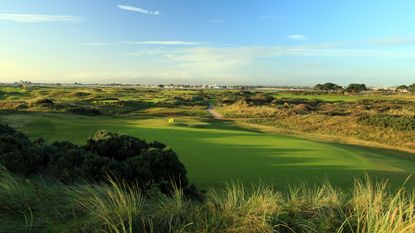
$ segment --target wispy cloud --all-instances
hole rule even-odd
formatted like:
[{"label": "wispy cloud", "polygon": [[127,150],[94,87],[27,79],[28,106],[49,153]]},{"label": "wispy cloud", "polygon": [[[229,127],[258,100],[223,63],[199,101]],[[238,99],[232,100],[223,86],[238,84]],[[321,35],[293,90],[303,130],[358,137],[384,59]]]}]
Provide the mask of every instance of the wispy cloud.
[{"label": "wispy cloud", "polygon": [[167,40],[165,41],[128,41],[108,42],[88,42],[83,44],[83,45],[88,46],[95,46],[99,47],[100,46],[104,47],[111,46],[140,45],[144,45],[173,46],[197,46],[210,44],[207,42],[197,42],[189,41],[171,40]]},{"label": "wispy cloud", "polygon": [[372,39],[367,41],[367,43],[371,45],[384,46],[406,45],[411,44],[415,44],[415,38],[396,37],[386,37],[388,38]]},{"label": "wispy cloud", "polygon": [[161,12],[157,10],[155,11],[151,11],[138,7],[127,5],[118,5],[118,8],[124,10],[129,11],[136,12],[144,14],[153,15],[160,15],[161,13]]},{"label": "wispy cloud", "polygon": [[286,37],[288,39],[297,41],[300,40],[304,40],[308,39],[308,37],[304,35],[298,34],[294,35],[290,35]]},{"label": "wispy cloud", "polygon": [[159,49],[145,49],[137,51],[122,54],[122,56],[130,56],[134,57],[141,56],[154,56],[161,55],[163,56],[166,52],[166,51]]},{"label": "wispy cloud", "polygon": [[80,17],[76,16],[64,15],[57,15],[39,14],[35,14],[13,13],[0,13],[0,20],[27,23],[32,23],[53,22],[65,22],[72,23],[84,21],[84,19]]},{"label": "wispy cloud", "polygon": [[251,65],[261,63],[265,60],[280,57],[320,57],[343,58],[347,57],[356,58],[373,58],[406,59],[415,58],[415,55],[410,51],[369,50],[331,48],[322,46],[313,45],[311,46],[279,46],[257,47],[244,46],[240,47],[203,47],[160,49],[152,50],[147,49],[127,54],[125,55],[130,56],[141,57],[148,60],[148,56],[158,57],[162,63],[170,61],[175,63],[178,68],[199,73],[208,72],[231,72],[247,68]]},{"label": "wispy cloud", "polygon": [[128,44],[145,45],[198,45],[201,43],[189,41],[124,41],[121,43]]},{"label": "wispy cloud", "polygon": [[[226,80],[226,82],[254,82],[259,75],[265,78],[269,74],[274,74],[280,72],[274,69],[275,62],[269,63],[270,59],[281,57],[320,57],[341,58],[347,57],[358,58],[388,58],[392,59],[411,58],[415,57],[410,51],[406,52],[399,52],[384,50],[363,50],[353,49],[327,48],[326,45],[304,45],[302,46],[276,46],[254,47],[250,46],[224,47],[217,47],[213,46],[185,48],[151,49],[147,49],[125,54],[125,56],[132,56],[143,62],[153,61],[155,63],[163,64],[163,69],[158,70],[146,71],[139,73],[131,73],[134,78],[156,76],[156,80],[171,78],[172,79],[198,82],[207,80],[220,83]],[[285,75],[292,72],[293,77],[299,75],[308,76],[305,74],[299,73],[289,70]],[[270,70],[265,72],[257,67],[262,67]],[[315,69],[315,65],[307,67],[307,69]]]}]

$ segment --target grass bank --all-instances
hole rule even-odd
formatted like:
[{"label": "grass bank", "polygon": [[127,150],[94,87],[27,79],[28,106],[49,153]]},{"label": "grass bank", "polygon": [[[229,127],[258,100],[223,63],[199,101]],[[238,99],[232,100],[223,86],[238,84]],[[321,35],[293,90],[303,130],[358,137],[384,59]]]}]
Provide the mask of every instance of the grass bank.
[{"label": "grass bank", "polygon": [[220,190],[209,190],[203,202],[191,202],[184,199],[182,194],[178,189],[171,197],[155,193],[146,197],[141,195],[137,187],[126,185],[120,181],[112,181],[108,184],[81,184],[66,186],[56,182],[39,179],[33,180],[25,180],[10,174],[4,170],[0,170],[0,232],[39,232],[69,232],[73,233],[82,232],[86,233],[101,232],[128,233],[137,232],[196,232],[200,233],[247,232],[312,232],[397,233],[415,232],[414,196],[403,189],[391,192],[387,182],[374,182],[368,179],[354,181],[353,187],[349,189],[337,189],[328,183],[318,186],[297,186],[282,192],[268,185],[245,186],[241,183],[230,183]]}]

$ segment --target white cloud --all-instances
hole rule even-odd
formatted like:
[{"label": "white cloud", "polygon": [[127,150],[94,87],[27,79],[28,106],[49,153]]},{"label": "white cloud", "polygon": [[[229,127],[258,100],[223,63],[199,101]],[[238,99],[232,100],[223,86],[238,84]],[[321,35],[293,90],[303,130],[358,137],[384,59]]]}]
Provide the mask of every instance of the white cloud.
[{"label": "white cloud", "polygon": [[162,45],[171,46],[176,46],[174,45],[181,46],[192,46],[206,44],[208,43],[204,43],[189,41],[119,41],[117,42],[113,42],[109,43],[105,42],[92,42],[84,43],[84,45],[89,46],[112,46],[131,45],[155,45],[164,46]]},{"label": "white cloud", "polygon": [[117,7],[120,9],[129,11],[136,12],[144,14],[153,15],[158,15],[162,14],[160,12],[156,10],[157,11],[151,11],[141,8],[133,6],[125,5],[118,5]]},{"label": "white cloud", "polygon": [[144,45],[198,45],[201,43],[189,41],[124,41],[121,43],[127,44]]},{"label": "white cloud", "polygon": [[129,52],[121,55],[124,56],[134,56],[132,57],[141,56],[153,56],[165,54],[165,51],[160,49],[145,49],[136,51],[133,52]]},{"label": "white cloud", "polygon": [[[415,60],[415,54],[412,50],[362,49],[347,49],[336,47],[341,44],[323,44],[287,46],[227,46],[207,45],[186,47],[170,46],[147,46],[139,47],[131,46],[132,51],[128,53],[124,50],[118,51],[119,55],[109,54],[105,56],[92,57],[81,65],[75,70],[62,70],[46,73],[36,72],[35,68],[21,68],[28,65],[22,63],[20,67],[5,67],[0,65],[1,81],[2,77],[11,77],[17,80],[23,79],[40,80],[46,77],[53,81],[58,72],[62,72],[60,82],[98,82],[161,83],[169,82],[186,83],[231,83],[236,84],[249,83],[286,82],[290,84],[297,82],[301,83],[308,78],[326,78],[330,81],[333,77],[346,78],[352,76],[356,78],[363,78],[369,75],[375,76],[381,73],[385,79],[389,77],[386,68],[380,72],[375,66],[359,70],[353,69],[342,62],[337,64],[318,63],[318,58],[329,58],[335,61],[339,58],[363,58],[368,59],[373,63],[379,61],[381,65],[386,59],[399,62],[403,59],[410,60]],[[307,63],[296,62],[292,63],[280,62],[285,59],[274,59],[286,57],[305,57],[311,59],[300,59],[313,62]],[[401,74],[405,77],[413,73],[413,69],[408,68],[407,75],[403,70]],[[34,72],[27,73],[29,69]],[[125,42],[117,42],[118,45]]]},{"label": "white cloud", "polygon": [[409,51],[368,50],[328,48],[322,46],[320,47],[315,45],[307,46],[287,46],[253,47],[247,46],[243,47],[195,47],[183,49],[176,48],[172,49],[141,50],[127,55],[134,56],[141,60],[147,60],[150,56],[161,64],[170,64],[170,68],[164,67],[165,70],[183,70],[190,74],[207,77],[210,75],[213,77],[222,77],[226,74],[232,75],[240,75],[253,73],[258,64],[266,64],[266,60],[278,57],[326,57],[341,58],[345,57],[360,58],[381,58],[403,59],[415,58],[415,55]]},{"label": "white cloud", "polygon": [[286,37],[288,39],[297,41],[300,40],[305,40],[309,38],[307,36],[298,34],[299,35],[290,35]]},{"label": "white cloud", "polygon": [[0,13],[0,20],[7,21],[19,22],[30,23],[54,22],[72,22],[70,23],[84,21],[84,19],[80,17],[75,16],[63,15],[57,15],[37,14],[33,14],[13,13]]}]

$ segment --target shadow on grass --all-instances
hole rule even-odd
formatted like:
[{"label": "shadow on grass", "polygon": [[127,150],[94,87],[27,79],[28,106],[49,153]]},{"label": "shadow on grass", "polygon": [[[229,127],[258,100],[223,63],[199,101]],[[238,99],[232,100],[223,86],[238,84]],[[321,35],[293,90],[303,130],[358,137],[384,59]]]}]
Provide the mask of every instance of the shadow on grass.
[{"label": "shadow on grass", "polygon": [[206,124],[198,124],[190,126],[190,127],[194,128],[205,129],[212,129],[231,130],[242,131],[260,133],[264,133],[259,130],[254,129],[250,129],[235,125],[234,125],[232,120],[224,120],[208,119],[210,120],[205,120]]},{"label": "shadow on grass", "polygon": [[[129,121],[137,118],[125,117],[92,117],[62,114],[50,114],[22,114],[23,119],[30,118],[30,124],[25,126],[21,129],[33,138],[40,136],[47,138],[49,142],[57,140],[69,140],[82,143],[98,129],[106,129],[123,133],[150,141],[157,140],[170,146],[175,150],[186,167],[190,178],[192,182],[203,188],[211,186],[220,187],[227,182],[238,180],[245,183],[256,183],[261,180],[265,183],[274,184],[282,188],[305,182],[312,184],[320,184],[326,180],[331,181],[336,187],[347,187],[353,184],[353,177],[364,177],[366,173],[375,178],[384,179],[390,179],[393,186],[400,186],[409,175],[415,172],[415,155],[400,151],[335,143],[317,142],[291,137],[272,135],[249,131],[226,122],[213,120],[206,124],[186,125],[179,127],[173,127],[145,128]],[[415,182],[411,181],[407,183],[415,188]],[[217,131],[203,129],[216,129]]]}]

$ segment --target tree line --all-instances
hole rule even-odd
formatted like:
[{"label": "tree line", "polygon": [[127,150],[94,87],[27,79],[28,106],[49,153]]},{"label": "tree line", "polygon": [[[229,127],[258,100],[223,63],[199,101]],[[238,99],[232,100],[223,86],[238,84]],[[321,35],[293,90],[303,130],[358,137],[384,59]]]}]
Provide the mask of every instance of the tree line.
[{"label": "tree line", "polygon": [[[322,84],[318,84],[314,86],[313,90],[332,92],[340,92],[357,93],[368,90],[368,89],[365,84],[361,84],[355,83],[350,84],[346,87],[341,86],[334,83],[329,82]],[[401,85],[396,88],[396,90],[401,91],[415,92],[415,83],[411,85]]]}]

